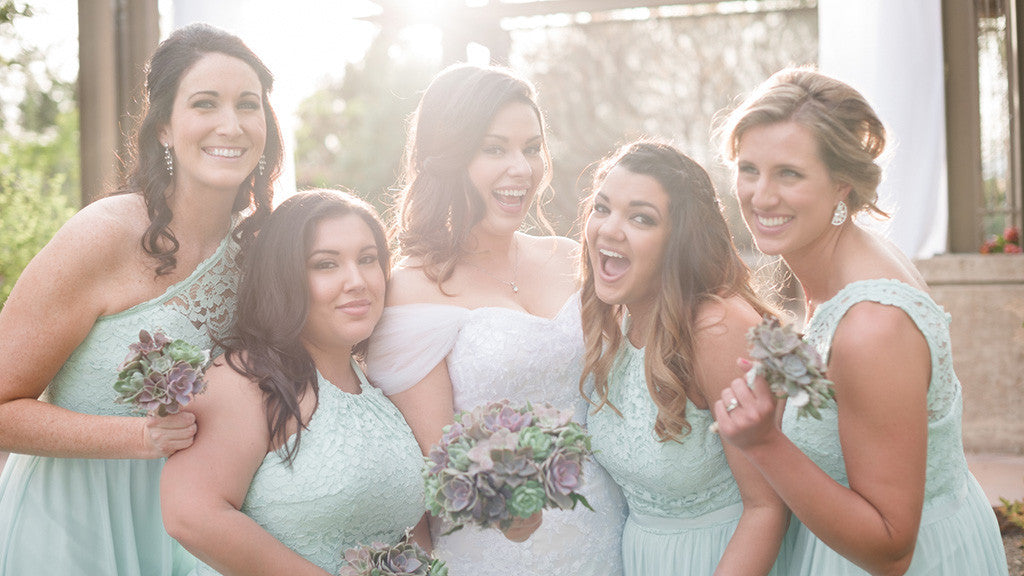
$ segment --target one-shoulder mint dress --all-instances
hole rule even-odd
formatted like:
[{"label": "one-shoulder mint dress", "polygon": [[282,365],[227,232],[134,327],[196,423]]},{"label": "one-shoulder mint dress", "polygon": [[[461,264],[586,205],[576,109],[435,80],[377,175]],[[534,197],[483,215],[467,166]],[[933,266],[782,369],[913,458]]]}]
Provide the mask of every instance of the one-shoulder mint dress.
[{"label": "one-shoulder mint dress", "polygon": [[[407,529],[417,525],[425,511],[422,473],[424,462],[419,446],[402,415],[380,390],[369,385],[357,364],[352,362],[363,388],[360,394],[345,393],[318,374],[319,388],[318,405],[301,437],[297,451],[289,467],[279,451],[270,452],[256,471],[241,509],[275,538],[308,560],[333,574],[337,574],[344,563],[343,554],[346,549],[375,543],[396,544]],[[200,561],[195,574],[205,576],[218,573]]]},{"label": "one-shoulder mint dress", "polygon": [[[899,281],[878,279],[851,283],[817,309],[808,324],[805,338],[827,361],[835,331],[841,319],[854,304],[867,301],[900,308],[911,318],[927,341],[931,356],[931,378],[927,395],[928,417],[927,464],[923,512],[912,563],[906,575],[918,576],[1006,576],[1008,569],[999,529],[991,506],[978,483],[967,467],[961,435],[962,403],[961,386],[954,372],[949,330],[950,316],[924,292]],[[783,431],[813,461],[839,483],[849,486],[839,436],[837,410],[822,410],[822,419],[796,418],[796,409],[787,408],[783,421]],[[868,574],[835,552],[813,534],[794,515],[783,546],[791,563],[786,573],[796,576],[862,576]],[[836,509],[836,522],[842,522],[843,512]]]},{"label": "one-shoulder mint dress", "polygon": [[[196,560],[166,533],[163,526],[159,503],[159,480],[164,460],[114,460],[59,458],[11,454],[0,476],[0,576],[84,575],[157,576],[187,574]],[[160,297],[98,320],[47,387],[42,399],[75,412],[99,415],[131,416],[132,408],[115,402],[114,384],[120,364],[129,353],[129,344],[137,340],[140,330],[162,329],[169,337],[180,338],[203,348],[212,347],[212,337],[222,337],[232,324],[238,275],[236,263],[237,245],[228,234],[215,252],[184,280],[168,288]]]},{"label": "one-shoulder mint dress", "polygon": [[[657,409],[648,390],[644,367],[644,350],[635,347],[624,337],[609,377],[608,398],[620,412],[621,416],[607,406],[588,416],[588,426],[596,459],[620,486],[628,504],[629,512],[622,535],[624,576],[712,576],[738,524],[743,508],[738,486],[726,459],[720,437],[708,431],[713,419],[710,411],[697,408],[688,401],[685,414],[692,431],[678,441],[660,442],[654,431]],[[773,568],[771,574],[785,574]]]}]

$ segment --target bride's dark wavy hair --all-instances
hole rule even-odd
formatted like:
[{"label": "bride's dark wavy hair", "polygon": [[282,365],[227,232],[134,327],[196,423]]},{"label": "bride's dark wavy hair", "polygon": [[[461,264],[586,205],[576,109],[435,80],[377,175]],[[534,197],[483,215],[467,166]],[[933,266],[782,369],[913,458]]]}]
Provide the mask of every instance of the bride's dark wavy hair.
[{"label": "bride's dark wavy hair", "polygon": [[265,167],[262,175],[257,168],[240,184],[233,208],[235,214],[247,209],[252,212],[234,229],[234,239],[243,245],[250,243],[271,210],[273,195],[273,184],[280,174],[283,155],[283,142],[276,116],[268,97],[273,85],[273,76],[260,59],[238,37],[206,24],[198,23],[178,29],[159,45],[147,66],[141,118],[134,135],[127,160],[130,168],[125,181],[115,194],[138,193],[144,198],[150,223],[141,240],[144,251],[158,260],[156,276],[168,274],[175,268],[179,242],[169,227],[173,214],[165,194],[174,181],[168,173],[159,133],[170,121],[176,95],[181,79],[200,58],[211,53],[219,53],[241,60],[250,66],[258,76],[262,89],[261,100],[266,122],[266,140],[264,148]]},{"label": "bride's dark wavy hair", "polygon": [[544,117],[537,103],[536,89],[529,81],[506,68],[455,64],[438,73],[425,91],[410,123],[404,158],[403,186],[396,201],[396,216],[391,233],[397,244],[398,256],[420,258],[424,274],[439,286],[452,275],[472,229],[483,217],[484,206],[468,174],[468,169],[496,115],[507,105],[517,102],[529,106],[537,118],[541,130],[544,173],[538,184],[535,205],[535,217],[540,228],[551,230],[541,208],[545,197],[550,194],[551,164]]},{"label": "bride's dark wavy hair", "polygon": [[[317,370],[312,358],[301,342],[300,335],[307,321],[309,302],[307,259],[315,237],[317,225],[325,219],[355,214],[365,222],[372,232],[380,259],[379,263],[386,280],[391,273],[385,230],[375,210],[366,202],[350,194],[333,190],[312,190],[295,194],[286,200],[268,217],[243,263],[243,275],[240,283],[235,323],[229,336],[219,344],[225,349],[225,359],[233,370],[257,383],[264,397],[266,418],[272,444],[280,444],[286,462],[291,463],[298,449],[303,424],[299,400],[306,391],[311,389],[318,399]],[[288,423],[293,420],[298,424],[294,443],[288,446]],[[364,356],[367,342],[363,340],[352,349],[357,358]]]}]

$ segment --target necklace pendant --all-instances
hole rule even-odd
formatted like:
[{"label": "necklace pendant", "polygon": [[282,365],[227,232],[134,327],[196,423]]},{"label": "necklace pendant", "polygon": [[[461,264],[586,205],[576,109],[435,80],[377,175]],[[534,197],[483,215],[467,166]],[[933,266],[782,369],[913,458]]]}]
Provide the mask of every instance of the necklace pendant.
[{"label": "necklace pendant", "polygon": [[514,283],[511,283],[511,286],[513,290],[514,294],[518,294],[519,290],[518,286]]}]

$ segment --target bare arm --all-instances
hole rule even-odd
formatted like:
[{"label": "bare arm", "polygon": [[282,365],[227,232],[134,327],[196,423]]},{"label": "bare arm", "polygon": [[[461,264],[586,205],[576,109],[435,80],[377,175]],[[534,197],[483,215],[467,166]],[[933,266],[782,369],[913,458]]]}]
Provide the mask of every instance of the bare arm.
[{"label": "bare arm", "polygon": [[[777,557],[788,522],[788,513],[782,501],[758,470],[752,465],[738,448],[723,441],[725,457],[738,485],[744,511],[715,571],[715,576],[765,575],[770,571]],[[760,321],[758,314],[742,300],[734,297],[721,304],[709,304],[702,310],[695,350],[698,385],[704,397],[712,401],[718,398],[734,379],[742,375],[734,360],[747,354],[745,335],[748,329]]]},{"label": "bare arm", "polygon": [[99,316],[108,312],[109,276],[125,255],[118,245],[117,226],[101,209],[87,209],[70,220],[27,266],[0,313],[0,418],[0,450],[57,457],[94,458],[160,458],[189,445],[195,430],[192,417],[187,415],[158,419],[87,415],[62,408],[37,400],[76,347],[82,343]]},{"label": "bare arm", "polygon": [[255,385],[222,363],[208,371],[208,391],[194,400],[187,408],[195,413],[199,429],[193,446],[169,457],[161,476],[161,507],[167,532],[198,558],[225,575],[323,575],[327,573],[277,540],[252,519],[240,511],[252,479],[267,453],[270,440],[265,419],[262,396]]},{"label": "bare arm", "polygon": [[[825,543],[857,565],[874,574],[903,574],[909,565],[915,545],[923,503],[927,444],[927,415],[926,398],[930,372],[930,356],[926,341],[909,317],[897,308],[866,302],[855,305],[842,320],[833,341],[828,373],[836,388],[840,440],[850,485],[849,489],[833,480],[786,438],[766,414],[767,384],[759,378],[753,392],[739,379],[730,386],[742,405],[720,423],[723,436],[738,446],[762,472],[797,517]],[[836,510],[842,510],[842,522],[836,522]]]}]

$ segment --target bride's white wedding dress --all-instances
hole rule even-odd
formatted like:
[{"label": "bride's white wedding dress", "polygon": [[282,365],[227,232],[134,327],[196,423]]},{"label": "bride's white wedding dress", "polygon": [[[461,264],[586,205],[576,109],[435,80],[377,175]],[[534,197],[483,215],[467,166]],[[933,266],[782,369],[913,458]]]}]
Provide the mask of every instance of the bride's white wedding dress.
[{"label": "bride's white wedding dress", "polygon": [[[561,409],[574,408],[577,421],[585,425],[588,405],[579,394],[578,381],[582,367],[583,342],[580,321],[579,293],[572,295],[555,317],[550,319],[499,306],[470,309],[451,305],[415,304],[387,307],[371,339],[366,371],[372,383],[391,395],[412,387],[442,361],[446,360],[454,391],[454,409],[458,411],[506,398],[515,404],[546,401]],[[583,493],[595,511],[578,506],[572,511],[544,510],[542,526],[524,543],[509,542],[498,530],[467,526],[445,537],[438,525],[431,526],[436,555],[448,564],[452,576],[550,576],[554,575],[617,576],[621,574],[621,537],[626,508],[619,488],[599,465],[591,461],[585,467]]]}]

